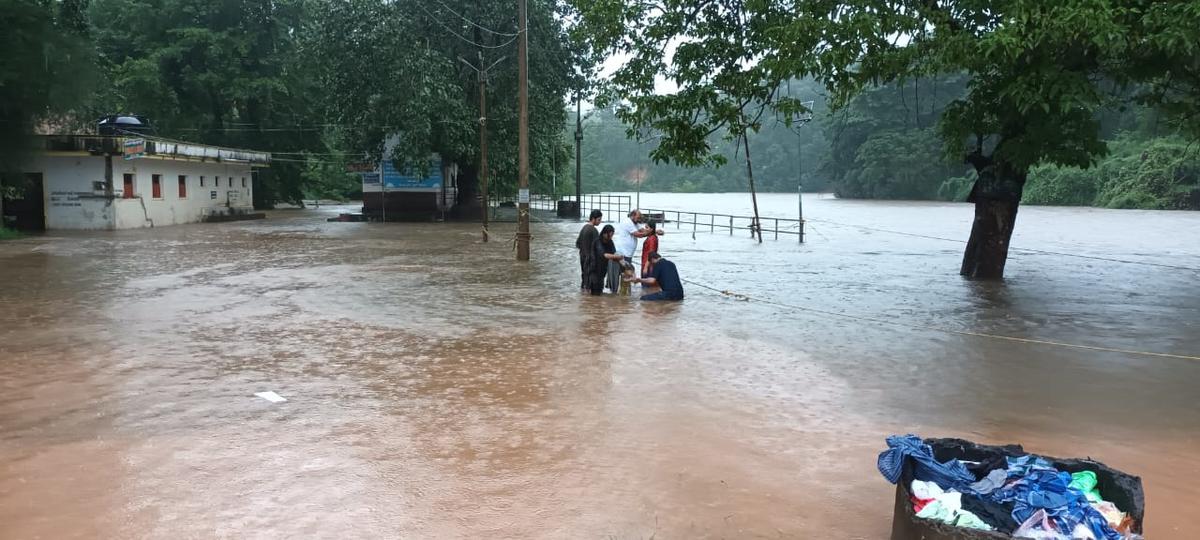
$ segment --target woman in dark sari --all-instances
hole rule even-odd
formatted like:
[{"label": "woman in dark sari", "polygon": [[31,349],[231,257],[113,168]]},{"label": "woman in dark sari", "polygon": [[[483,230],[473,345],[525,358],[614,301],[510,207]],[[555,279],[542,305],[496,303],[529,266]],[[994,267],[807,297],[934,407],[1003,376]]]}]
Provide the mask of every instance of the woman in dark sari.
[{"label": "woman in dark sari", "polygon": [[[598,295],[602,294],[609,269],[610,262],[621,260],[621,255],[617,254],[612,238],[616,229],[611,225],[605,225],[601,231],[599,236],[594,242],[592,247],[588,278],[588,287],[592,295]],[[617,291],[614,285],[611,290]]]}]

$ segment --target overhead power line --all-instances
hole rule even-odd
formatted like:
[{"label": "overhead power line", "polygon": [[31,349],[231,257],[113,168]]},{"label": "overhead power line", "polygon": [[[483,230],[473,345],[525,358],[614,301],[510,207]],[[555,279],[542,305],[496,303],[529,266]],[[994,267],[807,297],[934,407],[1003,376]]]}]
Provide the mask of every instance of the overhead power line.
[{"label": "overhead power line", "polygon": [[[1077,254],[1027,248],[1011,247],[1011,251],[1061,256],[1128,264],[1150,266],[1200,272],[1200,267],[1194,267],[1153,262]],[[912,237],[958,243],[963,244],[964,240],[884,229],[854,224],[844,223],[821,219],[805,219],[809,221],[839,226],[855,228],[863,230]]]},{"label": "overhead power line", "polygon": [[469,44],[480,48],[489,49],[498,49],[506,47],[515,42],[519,34],[513,34],[510,40],[497,45],[487,45],[479,43],[460,34],[444,22],[427,8],[420,2],[416,3],[426,15],[448,32],[459,39]]},{"label": "overhead power line", "polygon": [[483,26],[473,21],[454,10],[442,0],[438,0],[438,2],[444,9],[457,16],[469,25],[489,33],[500,36],[509,37],[515,37],[519,35],[518,33],[501,32]]}]

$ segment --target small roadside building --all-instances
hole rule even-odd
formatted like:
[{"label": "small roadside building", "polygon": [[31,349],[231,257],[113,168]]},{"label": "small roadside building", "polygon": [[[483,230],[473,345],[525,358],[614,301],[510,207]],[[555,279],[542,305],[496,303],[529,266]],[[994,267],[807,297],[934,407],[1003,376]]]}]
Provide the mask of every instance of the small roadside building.
[{"label": "small roadside building", "polygon": [[382,160],[374,170],[361,172],[363,196],[363,213],[372,219],[387,221],[421,221],[442,219],[458,205],[458,166],[436,157],[431,158],[428,172],[423,174],[414,170],[397,170],[391,160]]},{"label": "small roadside building", "polygon": [[253,180],[255,169],[270,165],[270,153],[180,142],[129,133],[122,135],[39,135],[39,153],[23,167],[23,178],[8,178],[5,184],[19,192],[19,197],[4,200],[3,217],[8,226],[26,230],[61,229],[114,230],[243,218],[253,216]]}]

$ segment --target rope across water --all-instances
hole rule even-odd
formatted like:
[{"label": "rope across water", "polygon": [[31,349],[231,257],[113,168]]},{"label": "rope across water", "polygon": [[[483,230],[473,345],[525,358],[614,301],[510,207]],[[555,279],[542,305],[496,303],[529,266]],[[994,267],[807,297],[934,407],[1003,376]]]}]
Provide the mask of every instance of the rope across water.
[{"label": "rope across water", "polygon": [[1125,349],[1077,344],[987,333],[908,323],[893,319],[876,318],[789,304],[772,300],[752,297],[748,295],[720,289],[687,279],[681,279],[686,283],[742,301],[752,301],[793,310],[832,316],[841,318],[903,327],[917,330],[928,331],[1030,344],[1142,356],[1200,361],[1200,356]]}]

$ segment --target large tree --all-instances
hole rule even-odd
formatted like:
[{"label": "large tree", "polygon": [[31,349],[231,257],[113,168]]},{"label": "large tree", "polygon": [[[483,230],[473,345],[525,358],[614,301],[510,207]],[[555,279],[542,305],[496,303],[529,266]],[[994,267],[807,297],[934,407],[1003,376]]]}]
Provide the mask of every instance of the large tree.
[{"label": "large tree", "polygon": [[[517,122],[516,29],[515,4],[461,0],[426,1],[420,0],[310,0],[310,6],[320,6],[321,18],[311,20],[305,31],[304,54],[316,67],[323,93],[328,96],[328,120],[345,127],[345,145],[410,166],[424,166],[430,153],[437,153],[463,167],[459,187],[473,196],[478,158],[480,118],[477,69],[489,68],[486,87],[491,192],[515,194],[517,166]],[[575,68],[586,61],[581,49],[572,45],[564,27],[565,3],[549,0],[532,0],[529,4],[530,122],[531,184],[535,192],[548,193],[555,168],[560,174],[569,162],[568,150],[562,137],[565,98],[579,91],[580,81]],[[398,144],[384,157],[384,140],[393,136]]]},{"label": "large tree", "polygon": [[[629,3],[620,0],[578,1],[587,30],[584,34],[595,46],[630,58],[612,78],[610,89],[621,105],[621,116],[636,129],[649,128],[662,136],[653,156],[689,164],[701,164],[715,159],[706,135],[726,127],[735,135],[758,127],[744,118],[770,107],[789,120],[801,110],[795,100],[778,98],[779,86],[789,79],[811,75],[826,84],[834,107],[843,106],[865,89],[884,83],[945,74],[964,74],[967,78],[966,94],[948,104],[937,126],[948,152],[973,166],[978,176],[969,198],[975,205],[975,218],[960,273],[971,278],[1001,278],[1028,170],[1041,162],[1086,167],[1106,151],[1094,113],[1112,100],[1120,86],[1142,81],[1151,83],[1143,99],[1169,107],[1178,117],[1195,122],[1197,77],[1196,31],[1200,10],[1196,2],[1092,0],[856,0],[846,1],[718,0],[663,0]],[[679,90],[662,96],[654,91],[658,76],[673,81]]]},{"label": "large tree", "polygon": [[87,99],[89,87],[94,83],[94,51],[88,38],[89,30],[84,12],[87,3],[80,0],[0,0],[0,91],[0,215],[4,199],[24,197],[22,166],[34,151],[33,134],[40,125],[51,126],[68,116]]},{"label": "large tree", "polygon": [[208,0],[94,0],[90,12],[108,84],[100,88],[93,101],[93,113],[135,113],[148,116],[160,135],[204,143],[282,152],[272,167],[258,174],[254,203],[269,206],[277,199],[297,201],[301,198],[304,167],[291,152],[324,150],[318,106],[323,101],[296,45],[305,11],[301,0],[248,0],[215,2]]}]

